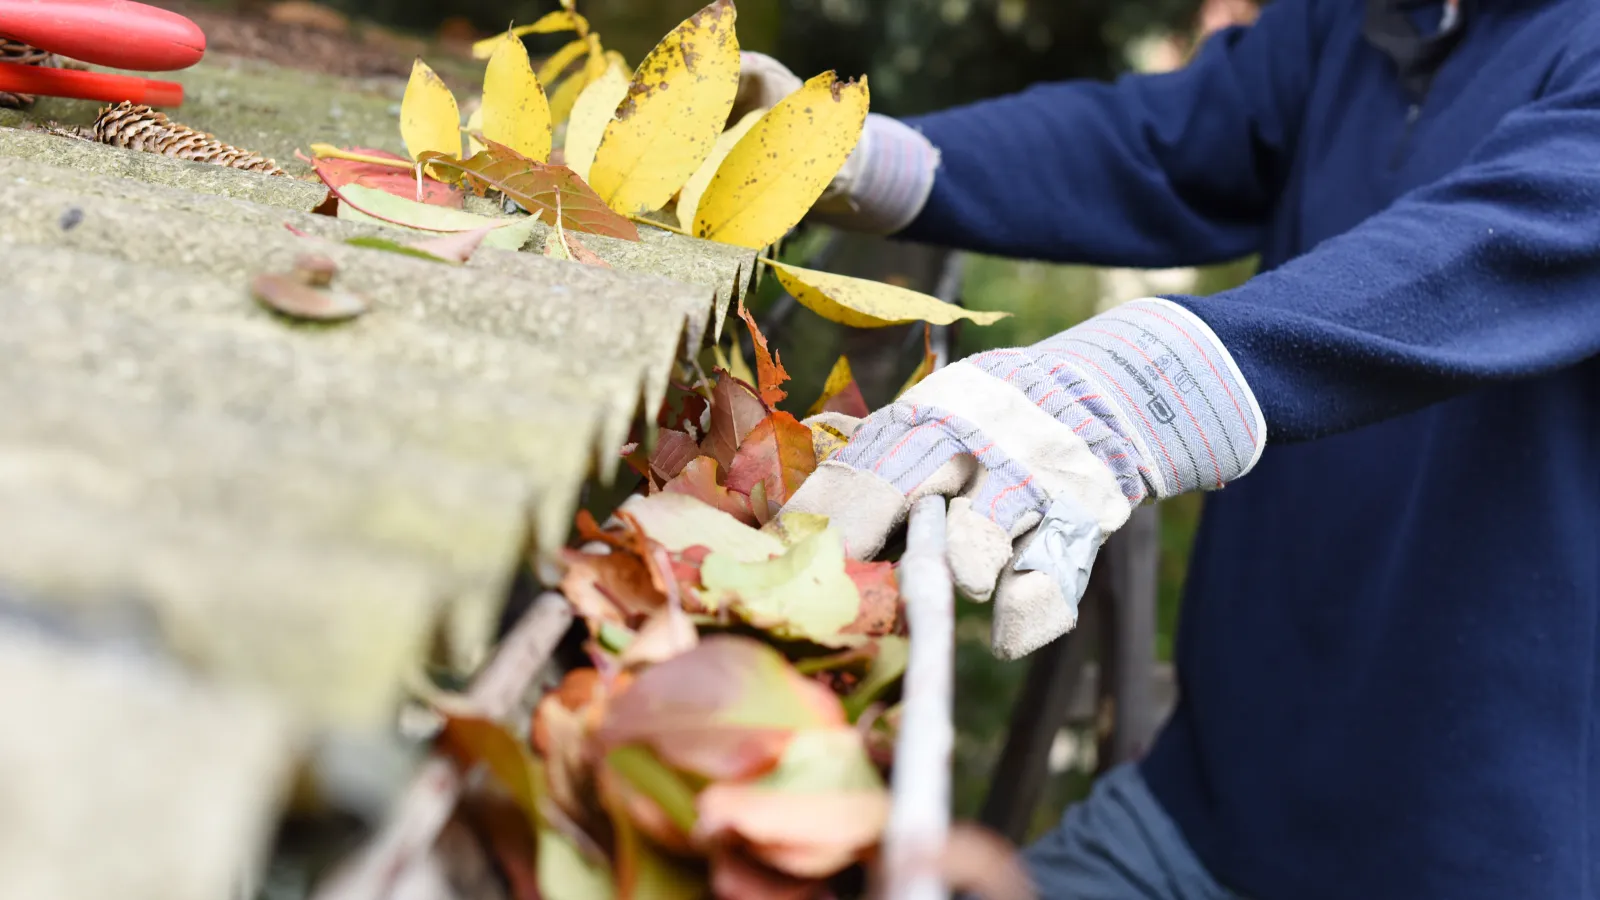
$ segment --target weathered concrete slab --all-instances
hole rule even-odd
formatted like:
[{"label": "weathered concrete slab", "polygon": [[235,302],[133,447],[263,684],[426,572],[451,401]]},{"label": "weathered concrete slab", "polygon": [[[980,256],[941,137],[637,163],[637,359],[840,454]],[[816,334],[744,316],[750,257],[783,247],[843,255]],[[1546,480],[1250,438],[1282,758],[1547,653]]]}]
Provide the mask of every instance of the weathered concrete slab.
[{"label": "weathered concrete slab", "polygon": [[242,876],[261,865],[293,757],[293,742],[284,718],[257,697],[197,684],[146,659],[48,640],[29,629],[0,626],[0,706],[10,723],[0,747],[0,895],[33,900],[70,900],[112,896],[132,900],[212,900],[232,896]]},{"label": "weathered concrete slab", "polygon": [[[275,224],[273,208],[306,213],[321,202],[326,192],[319,182],[261,175],[87,143],[36,132],[0,129],[0,179],[22,179],[98,197],[112,196],[244,223]],[[719,337],[730,305],[744,293],[756,273],[755,251],[686,237],[651,227],[641,227],[641,241],[632,242],[599,236],[583,236],[584,243],[617,269],[681,281],[711,289],[714,300],[711,316],[712,336]],[[330,225],[326,216],[284,219],[309,232],[341,239],[357,234],[394,233],[393,228],[345,223],[349,229]],[[470,208],[484,215],[498,214],[495,204],[469,197]],[[538,227],[528,249],[537,251],[549,229]],[[129,180],[176,190],[142,191]],[[250,206],[215,202],[212,197],[248,201]]]}]

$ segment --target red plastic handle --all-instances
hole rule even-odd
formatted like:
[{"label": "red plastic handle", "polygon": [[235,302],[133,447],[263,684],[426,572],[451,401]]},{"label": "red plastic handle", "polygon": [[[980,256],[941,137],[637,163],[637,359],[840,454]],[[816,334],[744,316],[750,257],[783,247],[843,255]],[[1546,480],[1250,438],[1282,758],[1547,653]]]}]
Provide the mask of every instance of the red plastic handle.
[{"label": "red plastic handle", "polygon": [[137,104],[164,107],[177,107],[183,103],[183,87],[176,83],[116,74],[48,68],[11,63],[0,63],[0,91],[4,91],[116,103],[127,101]]},{"label": "red plastic handle", "polygon": [[198,62],[205,52],[205,35],[195,23],[181,15],[129,0],[0,0],[0,35],[83,62],[136,71],[168,71],[186,68]]}]

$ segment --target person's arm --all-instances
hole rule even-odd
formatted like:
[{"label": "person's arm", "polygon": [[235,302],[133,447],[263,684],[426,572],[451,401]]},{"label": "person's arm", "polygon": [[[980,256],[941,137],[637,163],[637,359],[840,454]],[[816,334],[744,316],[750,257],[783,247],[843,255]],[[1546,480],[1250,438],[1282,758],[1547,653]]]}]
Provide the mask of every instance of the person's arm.
[{"label": "person's arm", "polygon": [[1578,36],[1573,45],[1585,49],[1557,66],[1545,97],[1508,115],[1455,172],[1408,195],[1347,233],[1233,290],[1208,298],[1172,297],[1211,327],[1259,399],[1272,441],[1303,440],[1358,427],[1413,410],[1479,386],[1552,372],[1600,353],[1600,164],[1600,34]]},{"label": "person's arm", "polygon": [[[1290,157],[1319,44],[1312,0],[1279,0],[1267,6],[1254,26],[1226,29],[1210,37],[1190,65],[1170,74],[1126,76],[1111,84],[1081,81],[1042,85],[1017,94],[898,122],[873,116],[857,160],[850,192],[867,231],[894,232],[913,240],[993,254],[1105,265],[1156,267],[1203,264],[1240,258],[1256,251]],[[840,225],[851,226],[848,216],[828,216]]]}]

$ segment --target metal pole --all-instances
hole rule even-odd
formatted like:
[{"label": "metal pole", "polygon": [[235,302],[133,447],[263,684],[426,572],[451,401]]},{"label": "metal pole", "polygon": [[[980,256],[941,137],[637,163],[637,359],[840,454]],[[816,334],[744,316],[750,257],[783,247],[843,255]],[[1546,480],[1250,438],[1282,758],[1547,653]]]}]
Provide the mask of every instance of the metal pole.
[{"label": "metal pole", "polygon": [[947,900],[949,894],[944,882],[942,859],[950,828],[951,764],[954,740],[953,717],[954,594],[946,556],[946,502],[942,496],[920,499],[911,512],[905,553],[900,564],[901,591],[906,607],[910,637],[910,654],[904,681],[901,722],[895,750],[893,805],[885,838],[885,900]]}]

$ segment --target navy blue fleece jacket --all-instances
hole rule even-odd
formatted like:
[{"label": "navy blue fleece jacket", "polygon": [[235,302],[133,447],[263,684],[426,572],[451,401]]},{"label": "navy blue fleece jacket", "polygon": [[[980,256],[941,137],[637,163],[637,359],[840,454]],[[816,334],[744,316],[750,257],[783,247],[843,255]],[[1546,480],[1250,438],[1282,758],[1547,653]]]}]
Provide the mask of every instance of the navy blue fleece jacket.
[{"label": "navy blue fleece jacket", "polygon": [[1200,265],[1260,253],[1265,274],[1215,298],[1173,298],[1207,322],[1232,354],[1263,409],[1270,441],[1256,470],[1208,499],[1182,613],[1177,655],[1181,701],[1141,768],[1153,791],[1217,880],[1255,900],[1568,900],[1600,896],[1600,315],[1600,4],[1583,0],[1481,0],[1465,4],[1463,34],[1420,95],[1363,33],[1364,4],[1355,0],[1275,0],[1254,26],[1217,34],[1184,71],[1105,84],[1061,83],[912,121],[943,153],[930,201],[905,237],[998,254],[1122,266]]}]

